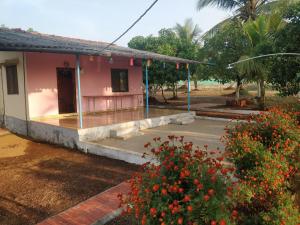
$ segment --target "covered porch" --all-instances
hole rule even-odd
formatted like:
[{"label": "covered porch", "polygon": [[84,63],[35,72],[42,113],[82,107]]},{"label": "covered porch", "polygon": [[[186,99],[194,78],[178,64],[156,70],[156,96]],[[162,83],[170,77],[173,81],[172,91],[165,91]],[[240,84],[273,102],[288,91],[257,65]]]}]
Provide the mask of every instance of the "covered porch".
[{"label": "covered porch", "polygon": [[[142,107],[137,108],[127,109],[113,111],[97,112],[84,113],[82,116],[82,129],[104,126],[129,122],[132,121],[136,121],[143,120],[149,118],[157,118],[165,116],[169,116],[179,114],[184,112],[183,110],[167,109],[149,108],[149,114],[146,113],[146,108]],[[76,129],[80,129],[80,119],[77,113],[71,114],[64,114],[56,116],[51,116],[32,119],[34,121],[47,124],[61,127],[66,128]]]}]

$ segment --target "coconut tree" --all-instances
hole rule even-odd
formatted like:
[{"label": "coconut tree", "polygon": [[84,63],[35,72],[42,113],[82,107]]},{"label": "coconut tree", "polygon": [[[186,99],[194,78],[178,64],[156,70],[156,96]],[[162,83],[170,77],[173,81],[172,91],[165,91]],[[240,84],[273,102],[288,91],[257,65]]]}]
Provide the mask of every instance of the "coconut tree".
[{"label": "coconut tree", "polygon": [[[285,26],[285,22],[278,11],[273,11],[270,15],[261,15],[256,18],[256,20],[251,19],[243,24],[243,29],[248,39],[249,43],[249,47],[247,51],[247,54],[242,56],[240,60],[244,60],[250,58],[260,55],[272,53],[273,49],[273,45],[275,37],[275,34],[279,31]],[[258,81],[260,93],[259,94],[261,107],[264,108],[265,98],[265,82],[268,74],[267,63],[262,60],[250,60],[238,64],[238,70],[242,73],[249,74],[247,75]]]},{"label": "coconut tree", "polygon": [[203,35],[203,38],[208,38],[214,35],[215,32],[221,27],[233,19],[238,18],[245,22],[250,19],[254,20],[262,13],[270,13],[273,9],[281,10],[288,7],[289,5],[300,1],[300,0],[198,0],[197,5],[197,9],[200,10],[208,6],[214,6],[221,9],[233,11],[233,16],[226,19],[215,26]]},{"label": "coconut tree", "polygon": [[181,40],[186,41],[192,43],[198,43],[201,32],[202,32],[200,28],[196,23],[195,25],[193,21],[191,18],[187,18],[182,25],[178,23],[176,25],[174,28],[174,30],[177,35]]},{"label": "coconut tree", "polygon": [[[179,56],[186,58],[193,59],[197,58],[199,47],[200,49],[199,41],[201,32],[202,32],[200,28],[197,24],[194,24],[193,19],[189,18],[185,20],[183,24],[179,24],[178,22],[174,28],[174,30],[181,43],[181,55]],[[191,78],[194,82],[195,89],[197,89],[197,82],[199,78],[199,74],[197,69],[195,66],[191,65]],[[187,89],[187,81],[185,85]]]}]

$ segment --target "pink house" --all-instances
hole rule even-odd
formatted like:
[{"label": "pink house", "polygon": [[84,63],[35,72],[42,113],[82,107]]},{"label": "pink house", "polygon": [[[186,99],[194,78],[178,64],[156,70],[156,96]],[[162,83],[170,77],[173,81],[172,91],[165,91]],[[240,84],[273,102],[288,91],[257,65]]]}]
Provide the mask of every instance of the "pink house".
[{"label": "pink house", "polygon": [[[114,45],[110,46],[106,43],[27,32],[17,29],[0,28],[0,124],[17,133],[33,136],[43,131],[47,135],[54,137],[61,127],[80,129],[114,124],[118,122],[125,122],[144,119],[144,112],[148,113],[145,118],[149,117],[147,78],[147,67],[143,70],[143,61],[157,60],[169,62],[187,64],[199,62],[122,47]],[[160,112],[156,111],[151,117],[170,114],[170,112]],[[57,127],[40,128],[44,122]],[[144,106],[144,89],[146,93],[146,110]],[[143,84],[143,75],[145,75],[146,89]],[[53,128],[52,133],[46,133]]]}]

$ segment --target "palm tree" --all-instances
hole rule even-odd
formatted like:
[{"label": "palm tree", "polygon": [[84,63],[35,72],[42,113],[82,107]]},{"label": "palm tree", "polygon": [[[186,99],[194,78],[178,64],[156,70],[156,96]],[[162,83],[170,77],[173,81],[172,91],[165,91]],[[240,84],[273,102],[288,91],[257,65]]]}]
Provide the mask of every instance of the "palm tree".
[{"label": "palm tree", "polygon": [[193,20],[190,18],[185,20],[183,25],[182,25],[178,23],[176,25],[174,28],[174,30],[180,40],[189,42],[190,43],[198,43],[201,32],[202,32],[200,28],[197,24],[194,24]]},{"label": "palm tree", "polygon": [[245,22],[250,19],[255,20],[261,12],[266,12],[270,13],[272,10],[276,9],[278,10],[286,8],[289,5],[300,1],[300,0],[198,0],[197,5],[197,9],[200,10],[208,6],[214,6],[221,9],[228,10],[234,10],[234,16],[228,18],[218,24],[211,29],[203,35],[203,38],[208,38],[213,35],[219,28],[233,19],[238,18]]},{"label": "palm tree", "polygon": [[[285,22],[278,11],[274,11],[268,15],[261,15],[256,18],[256,20],[251,19],[245,23],[244,22],[243,28],[245,33],[248,38],[249,44],[248,54],[243,56],[242,56],[240,60],[251,58],[258,55],[270,53],[272,52],[272,44],[274,40],[276,32],[280,30],[285,26]],[[248,61],[238,64],[238,69],[240,73],[246,74],[250,77],[257,80],[259,85],[258,85],[260,92],[259,96],[260,98],[260,104],[262,108],[264,108],[265,98],[265,81],[267,76],[267,72],[266,65],[264,65],[262,61],[256,60],[254,61]]]},{"label": "palm tree", "polygon": [[[185,46],[192,46],[199,45],[199,41],[201,32],[202,32],[200,28],[197,24],[194,24],[193,20],[190,18],[189,18],[184,21],[183,25],[182,25],[178,23],[176,25],[174,28],[174,30],[181,43],[185,43]],[[195,89],[197,89],[198,74],[196,69],[194,68],[195,69],[191,69],[192,73],[191,78],[192,79],[194,83]],[[188,85],[186,80],[185,85],[187,89],[187,87]]]}]

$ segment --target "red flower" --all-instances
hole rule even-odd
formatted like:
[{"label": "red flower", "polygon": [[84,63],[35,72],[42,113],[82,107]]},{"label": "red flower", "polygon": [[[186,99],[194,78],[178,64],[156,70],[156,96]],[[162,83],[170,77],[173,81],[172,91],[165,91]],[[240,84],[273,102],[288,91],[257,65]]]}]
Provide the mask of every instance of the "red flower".
[{"label": "red flower", "polygon": [[145,144],[144,147],[147,148],[152,144],[149,142]]},{"label": "red flower", "polygon": [[217,222],[213,220],[211,221],[211,225],[217,225]]},{"label": "red flower", "polygon": [[185,202],[187,202],[191,200],[190,196],[189,195],[185,195],[184,199],[182,200]]},{"label": "red flower", "polygon": [[212,176],[211,178],[211,182],[214,183],[216,182],[217,177],[216,176]]},{"label": "red flower", "polygon": [[211,198],[210,197],[209,195],[205,195],[204,198],[205,201],[207,201]]},{"label": "red flower", "polygon": [[167,190],[166,189],[162,189],[161,191],[162,195],[167,195]]},{"label": "red flower", "polygon": [[226,168],[222,168],[224,169],[221,169],[221,173],[224,175],[225,175],[229,172],[228,171]]},{"label": "red flower", "polygon": [[150,213],[153,217],[156,216],[157,210],[156,208],[151,208],[150,211]]},{"label": "red flower", "polygon": [[238,215],[238,211],[237,210],[233,210],[232,215],[232,217],[237,217]]},{"label": "red flower", "polygon": [[214,168],[209,168],[207,172],[208,174],[213,175],[217,172],[216,171]]},{"label": "red flower", "polygon": [[208,192],[209,195],[212,196],[214,195],[214,190],[213,189],[209,189]]},{"label": "red flower", "polygon": [[179,224],[183,224],[183,219],[184,218],[180,217],[177,222]]},{"label": "red flower", "polygon": [[158,191],[160,186],[157,184],[155,184],[152,188],[152,189],[154,192]]},{"label": "red flower", "polygon": [[199,183],[197,186],[197,189],[202,190],[203,188],[203,184]]},{"label": "red flower", "polygon": [[193,208],[190,204],[187,208],[187,209],[190,213],[193,209]]},{"label": "red flower", "polygon": [[226,225],[226,221],[222,219],[222,220],[219,221],[219,225]]}]

